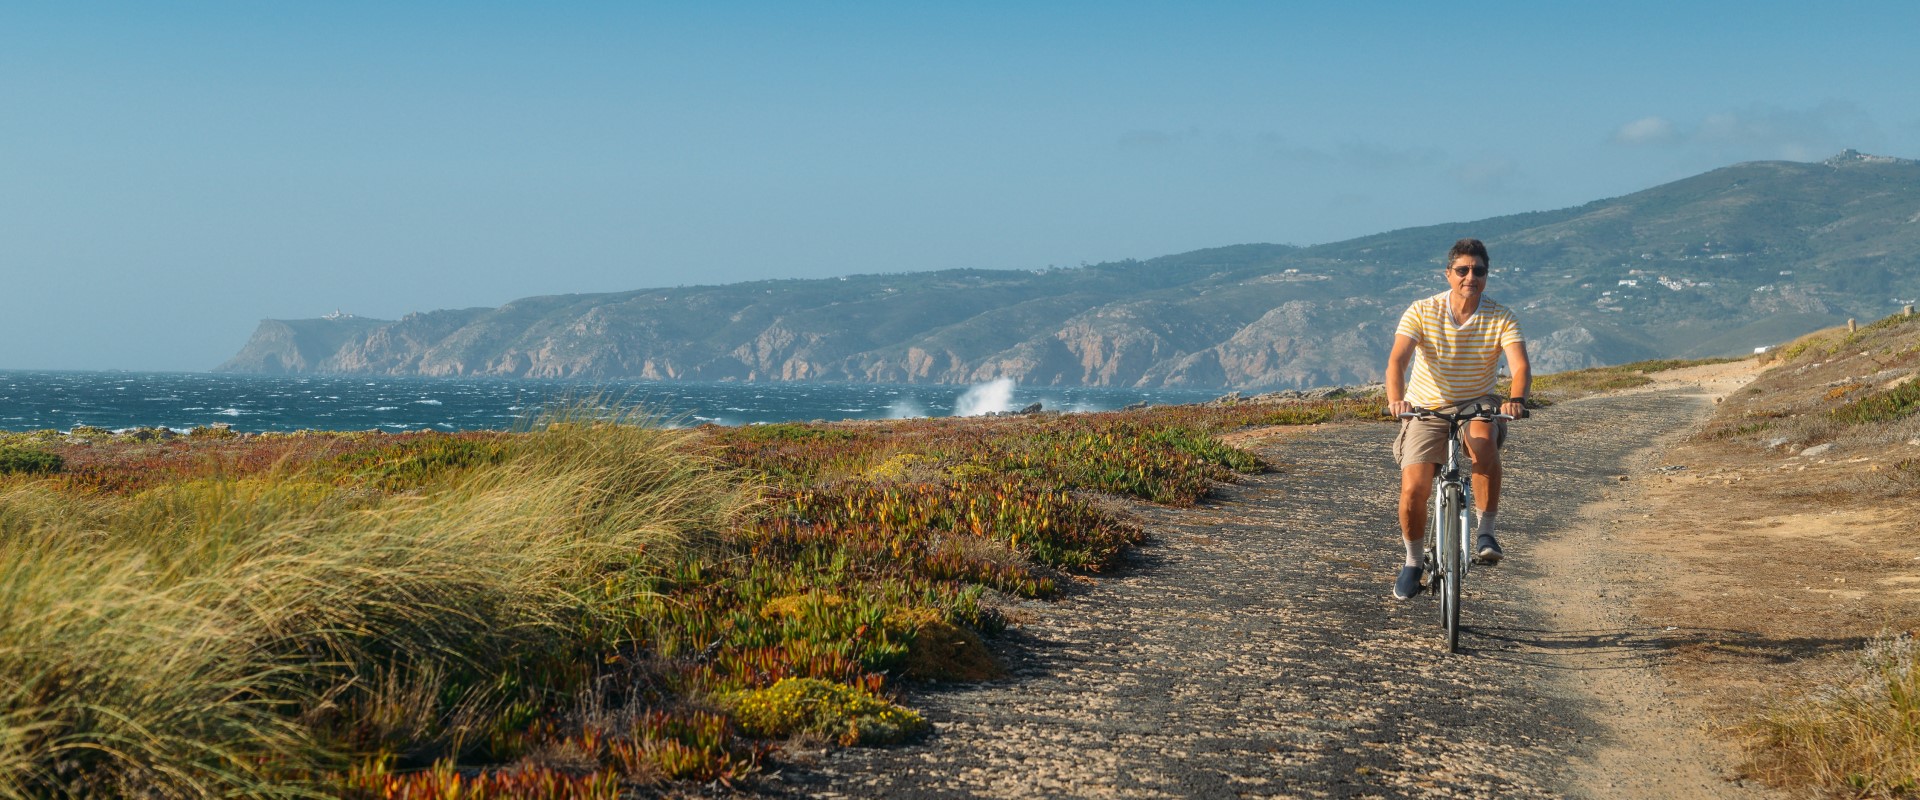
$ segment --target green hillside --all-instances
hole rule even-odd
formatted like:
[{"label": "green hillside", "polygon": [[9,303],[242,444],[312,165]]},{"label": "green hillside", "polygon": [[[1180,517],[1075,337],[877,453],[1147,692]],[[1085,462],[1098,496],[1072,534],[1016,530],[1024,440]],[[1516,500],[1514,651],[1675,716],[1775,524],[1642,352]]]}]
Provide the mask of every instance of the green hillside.
[{"label": "green hillside", "polygon": [[1489,294],[1519,311],[1539,369],[1555,371],[1659,357],[1735,354],[1855,317],[1877,319],[1920,295],[1920,162],[1847,152],[1821,163],[1753,162],[1574,208],[1401,230],[1311,247],[1247,244],[1070,269],[1023,271],[955,270],[529,298],[502,307],[413,314],[400,321],[291,336],[318,321],[266,321],[246,348],[220,370],[547,377],[968,383],[1006,376],[1028,384],[1175,385],[1274,388],[1367,381],[1379,375],[1393,324],[1406,302],[1445,288],[1436,268],[1448,244],[1464,235],[1486,239],[1495,259]]}]

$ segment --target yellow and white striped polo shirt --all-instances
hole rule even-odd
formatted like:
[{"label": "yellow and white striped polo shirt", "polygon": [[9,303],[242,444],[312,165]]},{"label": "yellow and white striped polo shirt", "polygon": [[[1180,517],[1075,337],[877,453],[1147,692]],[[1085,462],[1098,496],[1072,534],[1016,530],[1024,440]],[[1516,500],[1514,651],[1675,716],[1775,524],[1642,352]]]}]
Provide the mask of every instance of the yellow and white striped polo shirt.
[{"label": "yellow and white striped polo shirt", "polygon": [[1448,291],[1413,302],[1400,319],[1396,334],[1410,337],[1418,344],[1406,400],[1419,407],[1438,408],[1476,399],[1492,393],[1496,386],[1496,364],[1505,346],[1524,341],[1518,324],[1508,308],[1482,295],[1476,312],[1461,326],[1452,324]]}]

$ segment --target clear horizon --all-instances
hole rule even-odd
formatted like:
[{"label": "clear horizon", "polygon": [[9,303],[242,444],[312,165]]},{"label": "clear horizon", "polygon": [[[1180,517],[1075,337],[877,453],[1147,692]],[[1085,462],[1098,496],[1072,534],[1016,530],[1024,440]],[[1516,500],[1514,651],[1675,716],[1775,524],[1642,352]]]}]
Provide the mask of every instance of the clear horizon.
[{"label": "clear horizon", "polygon": [[576,3],[553,7],[436,3],[281,6],[223,3],[6,6],[0,14],[0,245],[11,309],[0,324],[0,369],[205,371],[238,351],[261,318],[312,318],[334,310],[390,320],[418,310],[498,305],[527,296],[869,273],[1069,266],[1253,242],[1315,244],[1408,227],[1580,205],[1752,159],[1819,160],[1844,150],[1920,157],[1920,56],[1904,40],[1920,23],[1914,4],[1634,3],[1585,8],[1496,3],[1298,9],[1259,3],[886,5],[726,3],[690,6]]}]

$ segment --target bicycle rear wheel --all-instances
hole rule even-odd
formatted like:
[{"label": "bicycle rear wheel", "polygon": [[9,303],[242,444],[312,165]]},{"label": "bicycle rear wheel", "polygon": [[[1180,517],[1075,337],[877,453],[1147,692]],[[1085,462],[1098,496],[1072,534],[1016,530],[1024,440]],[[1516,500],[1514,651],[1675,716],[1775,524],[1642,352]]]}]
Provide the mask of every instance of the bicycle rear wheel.
[{"label": "bicycle rear wheel", "polygon": [[1464,553],[1461,543],[1464,534],[1461,522],[1461,512],[1465,501],[1459,487],[1449,484],[1442,487],[1442,504],[1444,513],[1439,524],[1439,546],[1441,563],[1443,623],[1448,653],[1458,652],[1462,586],[1465,574]]}]

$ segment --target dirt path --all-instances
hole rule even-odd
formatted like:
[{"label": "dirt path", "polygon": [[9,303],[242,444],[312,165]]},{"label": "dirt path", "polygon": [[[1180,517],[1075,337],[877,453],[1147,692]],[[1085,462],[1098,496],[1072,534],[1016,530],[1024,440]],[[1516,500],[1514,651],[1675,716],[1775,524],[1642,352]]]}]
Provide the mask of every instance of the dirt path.
[{"label": "dirt path", "polygon": [[938,731],[918,744],[888,749],[840,751],[769,781],[773,791],[821,797],[1406,797],[1748,797],[1755,791],[1724,779],[1716,768],[1728,761],[1684,714],[1672,712],[1649,658],[1664,647],[1663,630],[1640,627],[1610,587],[1658,578],[1664,567],[1643,557],[1609,559],[1609,532],[1631,480],[1659,466],[1654,451],[1627,432],[1677,434],[1703,417],[1712,402],[1697,388],[1671,388],[1564,403],[1526,422],[1509,445],[1509,502],[1501,516],[1508,563],[1471,575],[1461,655],[1442,653],[1433,596],[1402,604],[1389,600],[1389,583],[1398,565],[1388,425],[1330,427],[1291,431],[1257,447],[1279,470],[1223,490],[1217,499],[1191,510],[1148,509],[1152,535],[1126,568],[1062,602],[1028,604],[1026,621],[1012,632],[1009,679],[916,696]]}]

